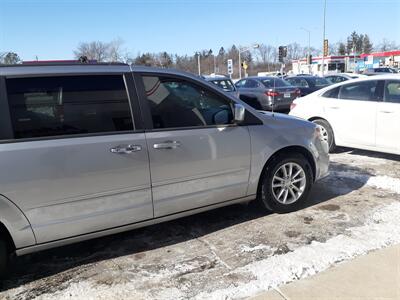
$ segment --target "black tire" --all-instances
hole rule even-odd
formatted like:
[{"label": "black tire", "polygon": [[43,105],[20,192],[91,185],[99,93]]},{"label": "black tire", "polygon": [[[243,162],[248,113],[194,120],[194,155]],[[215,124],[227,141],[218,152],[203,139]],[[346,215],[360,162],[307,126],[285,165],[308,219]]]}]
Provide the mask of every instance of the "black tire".
[{"label": "black tire", "polygon": [[9,275],[9,271],[10,255],[8,247],[6,241],[0,237],[0,277],[1,279],[5,278]]},{"label": "black tire", "polygon": [[325,120],[321,119],[317,119],[313,121],[312,122],[320,126],[324,129],[328,136],[328,141],[329,151],[330,153],[334,151],[336,147],[334,135],[332,128],[329,123]]},{"label": "black tire", "polygon": [[[298,210],[303,207],[308,197],[313,181],[313,175],[311,167],[307,159],[302,154],[290,153],[279,155],[273,159],[265,169],[262,177],[261,188],[259,199],[263,207],[270,211],[278,213],[286,213]],[[277,199],[272,186],[274,176],[279,169],[284,165],[289,163],[293,163],[296,164],[302,168],[304,172],[305,181],[304,189],[300,197],[292,203],[286,204],[280,203]]]}]

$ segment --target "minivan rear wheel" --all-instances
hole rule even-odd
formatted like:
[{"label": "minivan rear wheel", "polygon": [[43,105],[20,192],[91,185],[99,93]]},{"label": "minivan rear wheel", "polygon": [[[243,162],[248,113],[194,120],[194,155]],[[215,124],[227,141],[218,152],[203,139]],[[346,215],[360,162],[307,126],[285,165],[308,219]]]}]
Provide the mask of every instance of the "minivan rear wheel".
[{"label": "minivan rear wheel", "polygon": [[311,167],[306,158],[300,154],[284,154],[278,156],[272,160],[266,168],[262,178],[261,193],[260,197],[261,203],[267,210],[279,213],[285,213],[297,210],[303,206],[308,197],[310,189],[312,184],[313,178]]},{"label": "minivan rear wheel", "polygon": [[330,125],[326,120],[321,119],[317,119],[312,121],[313,123],[318,125],[320,126],[321,134],[322,139],[328,143],[329,148],[329,152],[333,152],[335,150],[336,144],[335,146],[334,134],[332,129]]}]

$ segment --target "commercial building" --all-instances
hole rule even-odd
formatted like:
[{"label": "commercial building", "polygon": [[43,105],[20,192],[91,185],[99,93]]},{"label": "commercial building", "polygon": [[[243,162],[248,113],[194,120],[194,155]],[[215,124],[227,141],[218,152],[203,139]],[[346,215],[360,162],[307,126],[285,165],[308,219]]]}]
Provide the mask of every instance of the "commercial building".
[{"label": "commercial building", "polygon": [[400,50],[394,50],[392,51],[378,52],[367,54],[361,54],[360,59],[357,63],[356,67],[358,72],[361,72],[366,69],[371,68],[375,68],[384,66],[398,68],[400,67]]},{"label": "commercial building", "polygon": [[[324,70],[324,74],[330,73],[347,72],[354,72],[358,61],[360,60],[360,56],[348,55],[343,56],[328,56],[324,57],[324,64],[325,66]],[[293,74],[305,74],[322,75],[322,57],[312,57],[312,64],[307,64],[306,58],[292,61],[292,70]]]}]

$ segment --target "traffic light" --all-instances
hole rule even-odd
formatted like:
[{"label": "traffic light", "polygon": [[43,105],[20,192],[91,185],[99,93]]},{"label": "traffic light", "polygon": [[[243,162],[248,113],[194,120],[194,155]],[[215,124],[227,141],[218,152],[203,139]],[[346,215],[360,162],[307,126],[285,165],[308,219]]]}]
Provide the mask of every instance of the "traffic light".
[{"label": "traffic light", "polygon": [[287,46],[283,46],[283,57],[287,57]]},{"label": "traffic light", "polygon": [[328,39],[325,39],[324,41],[323,54],[324,56],[328,56],[329,54],[329,50]]},{"label": "traffic light", "polygon": [[279,62],[283,63],[284,62],[283,58],[287,56],[287,46],[279,46],[278,51],[278,57]]},{"label": "traffic light", "polygon": [[310,53],[308,56],[307,54],[306,63],[307,65],[311,65],[312,63],[312,56]]}]

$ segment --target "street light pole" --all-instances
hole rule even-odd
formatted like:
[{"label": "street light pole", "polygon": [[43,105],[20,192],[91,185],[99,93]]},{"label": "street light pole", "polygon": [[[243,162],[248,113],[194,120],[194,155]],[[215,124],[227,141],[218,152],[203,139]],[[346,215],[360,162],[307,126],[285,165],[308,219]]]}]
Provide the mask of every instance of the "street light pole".
[{"label": "street light pole", "polygon": [[326,10],[326,0],[324,0],[324,4],[323,21],[323,39],[322,56],[322,65],[321,74],[323,77],[324,73],[324,67],[325,69],[324,62],[324,53],[325,37],[325,32]]},{"label": "street light pole", "polygon": [[243,78],[241,76],[241,53],[248,51],[253,48],[255,48],[253,49],[259,48],[259,44],[253,44],[252,46],[245,48],[240,49],[239,47],[239,67],[238,65],[239,69],[239,79]]},{"label": "street light pole", "polygon": [[214,53],[213,57],[214,55],[214,74],[218,73],[216,71],[216,57]]},{"label": "street light pole", "polygon": [[[303,27],[299,28],[307,32],[308,34],[308,57],[310,57],[311,53],[310,38],[311,32],[310,30]],[[309,73],[311,73],[311,65],[309,64],[308,63]]]},{"label": "street light pole", "polygon": [[201,76],[200,60],[200,52],[196,52],[197,57],[198,71],[198,75]]},{"label": "street light pole", "polygon": [[239,48],[239,61],[238,65],[239,69],[239,79],[243,78],[241,76],[241,52]]}]

